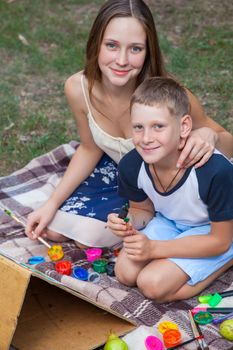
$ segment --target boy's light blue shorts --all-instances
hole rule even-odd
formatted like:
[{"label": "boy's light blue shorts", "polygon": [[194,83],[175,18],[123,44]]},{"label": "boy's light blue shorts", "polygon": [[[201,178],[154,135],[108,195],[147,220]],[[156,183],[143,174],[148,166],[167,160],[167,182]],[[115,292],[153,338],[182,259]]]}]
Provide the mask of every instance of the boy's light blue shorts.
[{"label": "boy's light blue shorts", "polygon": [[[149,239],[154,240],[166,240],[177,239],[188,236],[195,235],[207,235],[210,231],[210,225],[197,226],[192,226],[180,225],[175,222],[168,219],[163,216],[158,212],[156,215],[142,231]],[[221,255],[212,257],[204,258],[168,258],[173,262],[179,266],[191,279],[187,281],[189,285],[194,285],[208,277],[224,265],[233,258],[233,243],[228,251]]]}]

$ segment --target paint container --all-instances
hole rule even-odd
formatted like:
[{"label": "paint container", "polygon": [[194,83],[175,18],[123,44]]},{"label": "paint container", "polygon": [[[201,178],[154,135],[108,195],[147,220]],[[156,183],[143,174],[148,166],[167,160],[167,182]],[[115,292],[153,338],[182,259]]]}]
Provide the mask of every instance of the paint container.
[{"label": "paint container", "polygon": [[88,271],[85,269],[81,267],[75,267],[73,270],[73,274],[72,272],[73,277],[77,278],[78,279],[83,281],[87,281],[88,279]]},{"label": "paint container", "polygon": [[100,248],[90,248],[86,250],[85,251],[87,258],[88,262],[92,262],[96,260],[101,258],[102,253],[102,249]]},{"label": "paint container", "polygon": [[95,272],[101,273],[105,273],[107,270],[107,263],[108,263],[106,259],[97,259],[99,260],[95,260],[92,265]]},{"label": "paint container", "polygon": [[164,350],[164,347],[160,339],[156,337],[151,335],[152,336],[148,336],[145,340],[145,345],[147,350]]},{"label": "paint container", "polygon": [[56,271],[61,274],[66,275],[70,275],[72,270],[72,265],[70,261],[64,260],[62,261],[56,262],[55,267]]}]

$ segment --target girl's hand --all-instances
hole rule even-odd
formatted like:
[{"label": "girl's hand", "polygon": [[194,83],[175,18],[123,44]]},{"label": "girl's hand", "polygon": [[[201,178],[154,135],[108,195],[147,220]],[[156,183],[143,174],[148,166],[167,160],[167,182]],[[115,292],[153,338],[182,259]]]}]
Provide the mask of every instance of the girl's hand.
[{"label": "girl's hand", "polygon": [[147,261],[152,259],[153,242],[156,242],[151,240],[146,236],[138,231],[134,230],[132,230],[132,234],[131,235],[127,235],[123,240],[123,245],[125,252],[127,255],[129,259],[136,261]]},{"label": "girl's hand", "polygon": [[130,223],[127,223],[122,219],[118,217],[118,214],[112,213],[108,215],[107,227],[110,228],[112,232],[116,235],[120,237],[124,237],[128,235],[128,234],[132,234],[129,232],[131,231],[131,227]]},{"label": "girl's hand", "polygon": [[31,239],[35,239],[41,235],[46,236],[46,232],[44,231],[47,227],[47,226],[52,220],[57,210],[58,209],[49,202],[46,202],[44,205],[33,212],[29,214],[27,223],[25,231],[26,235]]},{"label": "girl's hand", "polygon": [[191,132],[182,151],[177,163],[177,167],[187,168],[195,164],[195,168],[200,167],[205,164],[214,152],[215,145],[218,137],[216,132],[212,129],[207,127],[202,127]]}]

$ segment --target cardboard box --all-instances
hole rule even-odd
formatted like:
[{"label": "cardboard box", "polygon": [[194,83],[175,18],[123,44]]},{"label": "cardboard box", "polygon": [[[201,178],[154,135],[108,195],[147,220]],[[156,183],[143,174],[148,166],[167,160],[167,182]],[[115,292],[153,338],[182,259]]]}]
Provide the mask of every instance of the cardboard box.
[{"label": "cardboard box", "polygon": [[134,329],[135,325],[97,304],[80,294],[60,285],[41,274],[33,273],[30,269],[21,266],[5,257],[0,256],[0,350],[8,350],[12,343],[18,350],[83,350],[94,349],[104,344],[111,330],[120,335],[122,335]]}]

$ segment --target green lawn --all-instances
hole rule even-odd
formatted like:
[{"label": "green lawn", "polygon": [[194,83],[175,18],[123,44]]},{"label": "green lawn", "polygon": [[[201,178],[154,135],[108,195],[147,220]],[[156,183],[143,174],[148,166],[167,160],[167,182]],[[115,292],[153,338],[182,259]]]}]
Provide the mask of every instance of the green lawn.
[{"label": "green lawn", "polygon": [[[59,1],[51,0],[0,0],[0,19],[1,23],[0,44],[0,97],[1,113],[0,144],[0,176],[3,176],[23,166],[31,159],[61,144],[79,137],[70,111],[64,96],[63,88],[66,78],[83,67],[86,39],[93,19],[102,1],[72,0]],[[198,96],[209,115],[233,133],[233,106],[232,102],[233,90],[232,78],[233,74],[232,58],[233,54],[233,33],[232,22],[233,4],[227,1],[185,0],[174,1],[162,0],[147,1],[153,12],[159,35],[161,45],[168,69]]]}]

